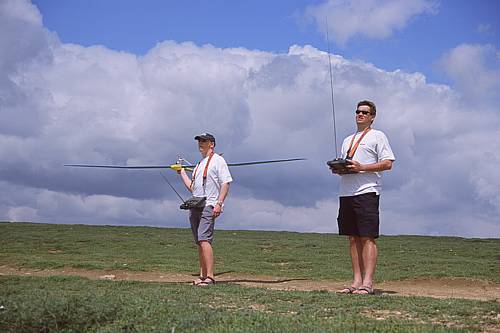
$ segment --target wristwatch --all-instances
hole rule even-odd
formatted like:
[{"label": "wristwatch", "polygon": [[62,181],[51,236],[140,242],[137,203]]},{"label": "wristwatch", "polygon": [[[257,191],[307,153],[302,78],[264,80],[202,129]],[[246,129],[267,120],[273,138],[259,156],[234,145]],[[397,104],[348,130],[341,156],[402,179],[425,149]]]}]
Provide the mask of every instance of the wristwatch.
[{"label": "wristwatch", "polygon": [[216,204],[220,206],[222,209],[224,206],[224,205],[223,201],[219,201],[221,200],[217,201],[217,203]]}]

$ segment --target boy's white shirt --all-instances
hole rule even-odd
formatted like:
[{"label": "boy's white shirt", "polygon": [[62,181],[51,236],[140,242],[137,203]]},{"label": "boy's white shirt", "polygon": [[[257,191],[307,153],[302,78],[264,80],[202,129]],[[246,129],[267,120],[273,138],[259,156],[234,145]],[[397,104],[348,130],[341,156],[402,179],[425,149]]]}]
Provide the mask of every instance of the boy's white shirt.
[{"label": "boy's white shirt", "polygon": [[196,176],[192,188],[192,195],[198,197],[206,196],[206,205],[210,205],[215,206],[219,198],[220,190],[222,184],[232,182],[233,180],[226,162],[223,157],[214,152],[214,154],[209,165],[204,193],[203,186],[203,175],[208,158],[208,156],[203,159],[199,164],[196,171]]}]

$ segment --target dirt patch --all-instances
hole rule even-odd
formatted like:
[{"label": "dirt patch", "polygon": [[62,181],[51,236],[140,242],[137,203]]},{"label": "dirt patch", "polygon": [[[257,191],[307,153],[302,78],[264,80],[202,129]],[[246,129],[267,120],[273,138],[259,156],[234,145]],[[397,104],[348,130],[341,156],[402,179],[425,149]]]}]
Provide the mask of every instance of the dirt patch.
[{"label": "dirt patch", "polygon": [[[444,316],[427,319],[420,319],[417,314],[411,313],[405,311],[389,310],[368,309],[361,311],[361,314],[372,319],[379,321],[395,319],[411,321],[420,324],[426,324],[430,323],[438,326],[450,328],[463,328],[467,325],[458,321],[452,316]],[[488,314],[480,317],[476,316],[477,324],[480,328],[482,332],[496,333],[500,332],[500,328],[498,325],[494,326],[487,323],[496,322],[500,322],[498,314],[494,312]]]},{"label": "dirt patch", "polygon": [[[500,284],[481,280],[461,278],[443,278],[437,279],[423,278],[398,281],[388,281],[377,283],[375,287],[375,293],[379,295],[420,296],[439,298],[457,298],[494,301],[500,301]],[[33,276],[78,276],[96,280],[102,279],[111,280],[122,280],[169,283],[190,283],[195,278],[189,274],[165,272],[140,272],[121,270],[90,270],[70,268],[52,269],[29,269],[6,266],[0,266],[0,275]],[[216,278],[218,283],[231,283],[254,287],[281,290],[295,290],[306,291],[323,290],[334,292],[346,286],[348,282],[279,277],[261,276],[228,272],[218,274]]]}]

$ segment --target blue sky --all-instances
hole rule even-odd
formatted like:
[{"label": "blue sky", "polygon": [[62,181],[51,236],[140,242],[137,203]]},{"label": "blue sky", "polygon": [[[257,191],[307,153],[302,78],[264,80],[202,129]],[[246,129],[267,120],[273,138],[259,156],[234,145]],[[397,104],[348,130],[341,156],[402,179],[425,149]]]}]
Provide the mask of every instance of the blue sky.
[{"label": "blue sky", "polygon": [[[216,135],[218,151],[230,162],[299,157],[307,157],[307,162],[230,169],[235,179],[223,215],[218,221],[219,228],[336,233],[339,178],[330,173],[324,162],[334,157],[328,66],[325,36],[326,15],[331,42],[339,142],[355,130],[354,112],[357,101],[368,98],[376,102],[378,112],[373,126],[387,134],[397,159],[392,170],[383,174],[381,234],[450,235],[468,237],[500,237],[500,158],[498,129],[500,125],[500,86],[499,1],[375,0],[267,1],[120,1],[0,0],[0,191],[11,195],[0,197],[0,220],[41,222],[186,227],[186,212],[179,210],[179,200],[156,172],[136,172],[66,168],[65,163],[120,164],[171,164],[179,154],[191,161],[200,159],[193,137],[206,131]],[[175,173],[165,174],[186,198],[188,194]]]},{"label": "blue sky", "polygon": [[[171,40],[179,42],[192,41],[198,45],[209,44],[223,48],[236,47],[286,53],[291,45],[311,45],[318,49],[326,50],[325,34],[319,31],[316,23],[302,16],[307,7],[324,3],[318,0],[238,1],[171,1],[149,0],[145,1],[117,0],[102,1],[92,0],[33,0],[43,16],[44,26],[57,33],[63,42],[76,43],[87,46],[101,44],[111,49],[144,54],[160,41]],[[332,51],[348,58],[370,62],[388,71],[399,69],[409,72],[423,72],[430,82],[450,83],[437,63],[443,53],[461,43],[500,44],[500,21],[497,16],[500,11],[500,1],[490,0],[471,1],[465,0],[434,1],[434,10],[413,17],[400,29],[395,30],[389,37],[373,39],[357,35],[344,44],[339,44],[333,37],[331,41]]]}]

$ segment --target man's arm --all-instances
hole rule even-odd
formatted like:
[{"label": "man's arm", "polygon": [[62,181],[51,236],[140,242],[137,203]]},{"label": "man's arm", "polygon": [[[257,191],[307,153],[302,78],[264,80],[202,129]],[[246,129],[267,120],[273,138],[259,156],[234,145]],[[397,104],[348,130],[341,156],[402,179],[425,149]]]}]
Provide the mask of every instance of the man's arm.
[{"label": "man's arm", "polygon": [[228,183],[223,183],[221,186],[220,194],[218,200],[220,202],[224,202],[228,194],[230,186],[230,182],[226,182]]},{"label": "man's arm", "polygon": [[371,164],[362,164],[357,161],[353,160],[349,160],[349,165],[348,163],[347,167],[350,172],[379,172],[391,169],[393,161],[391,160],[383,160],[379,162]]},{"label": "man's arm", "polygon": [[192,182],[188,175],[187,174],[184,168],[183,168],[177,173],[181,176],[181,180],[182,178],[184,184],[189,191],[192,192],[191,186]]},{"label": "man's arm", "polygon": [[228,194],[230,186],[230,182],[226,182],[228,183],[223,183],[221,186],[219,197],[217,203],[214,208],[213,213],[213,217],[216,218],[221,214],[222,210],[222,205]]}]

